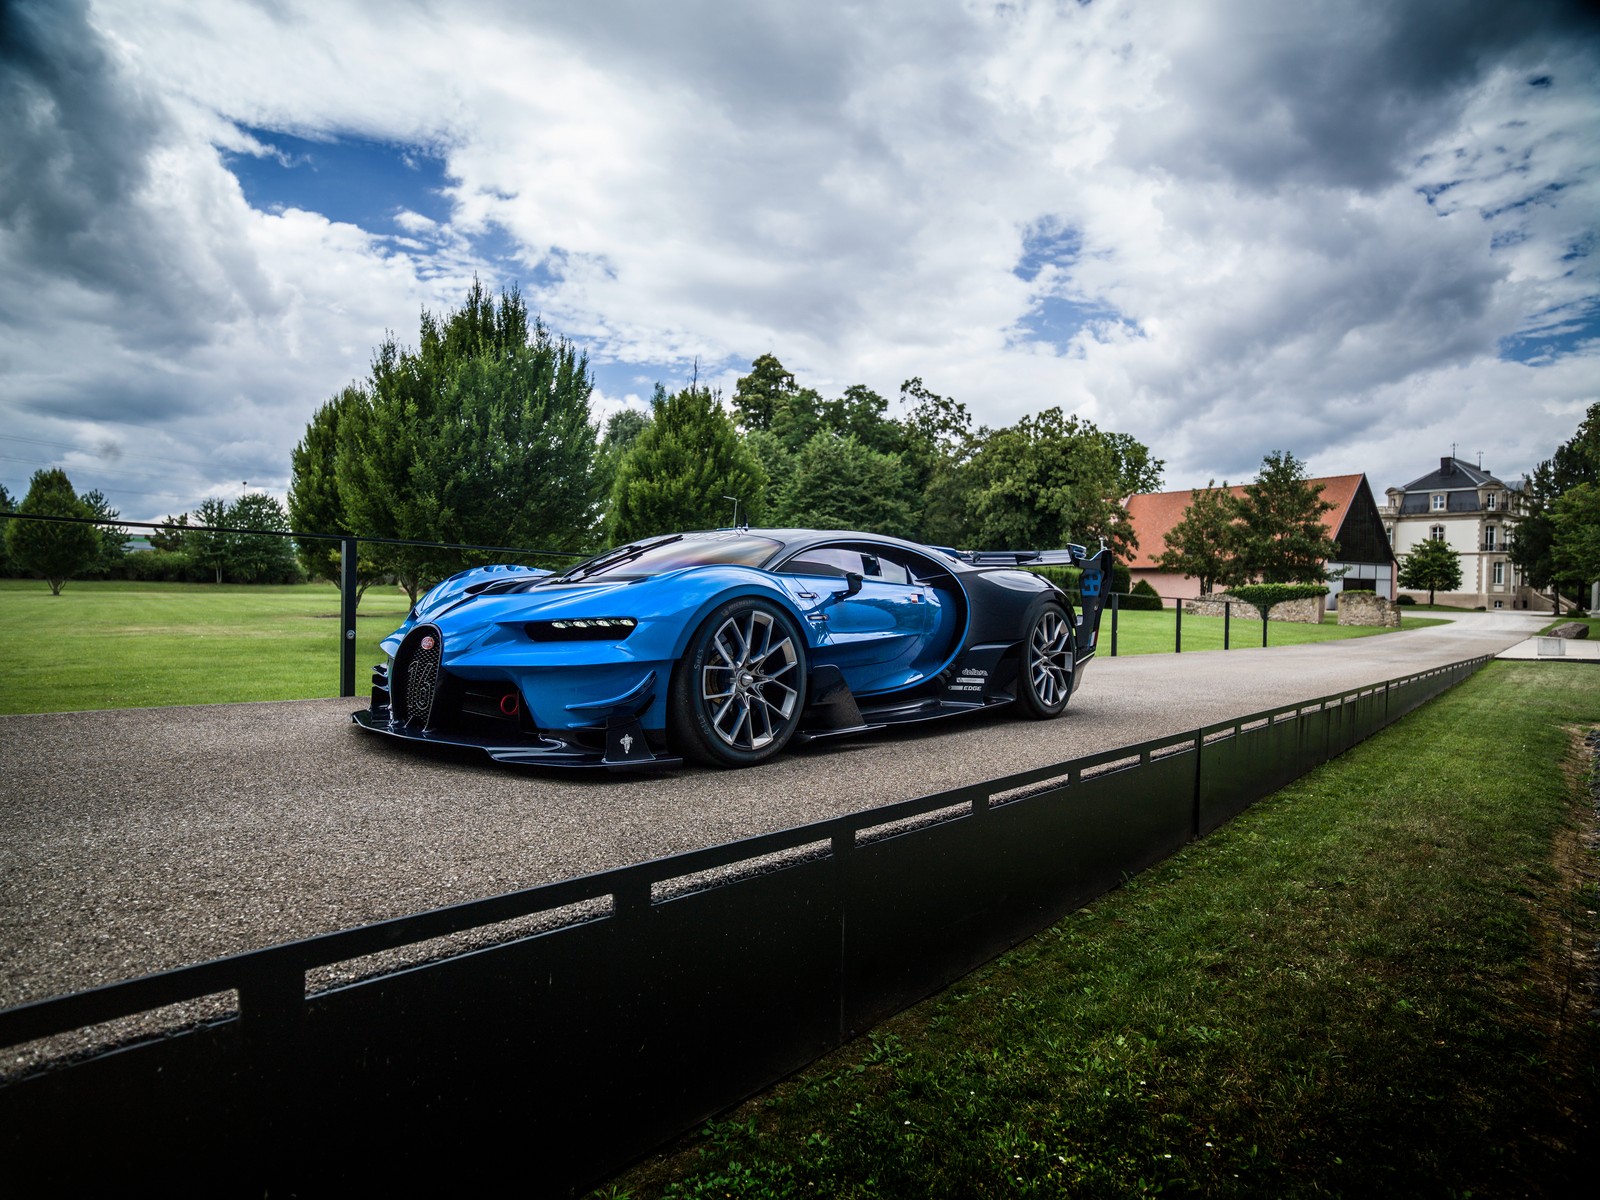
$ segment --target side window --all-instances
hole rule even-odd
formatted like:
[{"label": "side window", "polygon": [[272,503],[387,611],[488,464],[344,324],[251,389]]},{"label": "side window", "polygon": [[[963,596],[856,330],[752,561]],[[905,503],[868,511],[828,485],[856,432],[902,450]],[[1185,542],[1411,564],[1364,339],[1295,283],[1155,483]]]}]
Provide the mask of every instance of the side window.
[{"label": "side window", "polygon": [[817,547],[806,551],[801,555],[788,561],[781,570],[785,573],[843,577],[850,572],[866,575],[862,553],[835,547]]},{"label": "side window", "polygon": [[913,582],[912,573],[905,564],[892,557],[881,554],[840,547],[814,547],[789,560],[781,569],[784,573],[841,577],[851,572],[861,574],[863,579],[893,584],[908,585]]}]

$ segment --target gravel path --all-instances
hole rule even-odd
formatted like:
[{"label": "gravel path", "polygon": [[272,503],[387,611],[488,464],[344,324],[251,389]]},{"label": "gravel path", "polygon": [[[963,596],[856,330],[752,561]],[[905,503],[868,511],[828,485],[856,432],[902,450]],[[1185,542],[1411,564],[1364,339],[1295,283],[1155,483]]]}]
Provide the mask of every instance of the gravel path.
[{"label": "gravel path", "polygon": [[423,755],[363,733],[348,722],[352,699],[0,717],[0,1007],[472,898],[483,897],[875,806],[1382,680],[1509,647],[1540,626],[1539,616],[1470,614],[1448,626],[1310,646],[1096,660],[1063,719],[1040,724],[996,714],[811,747],[746,772],[694,770],[646,777],[507,770],[480,759]]}]

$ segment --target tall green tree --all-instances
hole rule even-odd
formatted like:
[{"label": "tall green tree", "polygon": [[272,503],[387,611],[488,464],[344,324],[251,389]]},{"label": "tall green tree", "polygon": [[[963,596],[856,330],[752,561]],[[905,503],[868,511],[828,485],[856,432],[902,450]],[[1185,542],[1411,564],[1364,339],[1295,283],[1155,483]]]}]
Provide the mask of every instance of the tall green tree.
[{"label": "tall green tree", "polygon": [[914,523],[900,456],[872,450],[853,436],[824,431],[817,434],[793,457],[792,470],[776,489],[771,519],[775,524],[817,528],[836,528],[908,536]]},{"label": "tall green tree", "polygon": [[1400,566],[1398,581],[1400,586],[1409,590],[1427,590],[1429,594],[1428,604],[1433,605],[1436,591],[1455,591],[1461,586],[1462,573],[1458,554],[1442,539],[1429,538],[1420,543],[1409,552]]},{"label": "tall green tree", "polygon": [[[11,523],[8,521],[0,521],[0,577],[11,577],[17,569],[11,558],[4,535],[4,530]],[[17,502],[2,483],[0,484],[0,512],[16,512]]]},{"label": "tall green tree", "polygon": [[[72,522],[15,520],[6,521],[5,537],[8,553],[19,567],[44,579],[54,595],[59,595],[65,583],[91,566],[103,547],[94,526]],[[28,493],[15,511],[28,515],[87,519],[94,515],[74,491],[66,473],[57,467],[38,470],[32,477]]]},{"label": "tall green tree", "polygon": [[980,431],[978,448],[971,461],[974,539],[986,548],[1007,549],[1054,547],[1066,541],[1090,544],[1103,540],[1119,558],[1138,545],[1124,501],[1127,496],[1159,487],[1161,462],[1150,457],[1147,449],[1127,435],[1102,432],[1090,421],[1064,415],[1060,408],[1050,408],[999,431]]},{"label": "tall green tree", "polygon": [[[354,532],[346,521],[339,492],[336,469],[341,415],[365,401],[360,388],[351,384],[316,410],[303,436],[291,453],[291,482],[287,497],[289,526],[298,533],[347,534]],[[339,542],[317,538],[306,538],[296,542],[295,553],[304,572],[308,577],[339,581],[341,550]],[[372,571],[362,571],[358,561],[358,585],[363,591]]]},{"label": "tall green tree", "polygon": [[1318,583],[1326,581],[1326,563],[1337,555],[1337,546],[1321,517],[1335,506],[1321,498],[1322,486],[1310,483],[1303,464],[1290,451],[1274,452],[1265,455],[1257,480],[1244,486],[1242,496],[1227,499],[1235,517],[1235,550],[1240,577],[1267,583]]},{"label": "tall green tree", "polygon": [[1556,547],[1558,536],[1553,508],[1568,491],[1586,484],[1600,483],[1600,402],[1590,406],[1575,435],[1556,449],[1551,459],[1539,463],[1527,479],[1517,501],[1519,511],[1508,555],[1534,589],[1552,589],[1557,613],[1560,609],[1562,588],[1572,590],[1589,580],[1573,577],[1571,555],[1557,556]]},{"label": "tall green tree", "polygon": [[[126,548],[131,539],[126,530],[112,525],[97,526],[97,534],[100,545],[95,560],[87,570],[95,576],[108,576],[114,573],[122,564],[126,554]],[[80,499],[94,518],[114,522],[120,515],[100,490],[94,489],[83,494]]]},{"label": "tall green tree", "polygon": [[722,526],[732,519],[732,496],[739,501],[740,521],[760,521],[766,511],[766,476],[752,451],[744,444],[714,393],[704,387],[690,386],[660,400],[651,421],[618,466],[607,533],[613,545],[644,537],[687,529]]},{"label": "tall green tree", "polygon": [[1568,489],[1553,504],[1550,511],[1554,532],[1551,557],[1558,576],[1578,586],[1600,580],[1600,484],[1585,482]]},{"label": "tall green tree", "polygon": [[1235,535],[1233,509],[1229,502],[1231,495],[1226,480],[1219,489],[1212,480],[1206,488],[1196,490],[1182,517],[1166,534],[1165,548],[1154,560],[1161,569],[1196,579],[1202,594],[1209,593],[1219,584],[1225,585],[1235,582],[1237,567],[1234,545]]},{"label": "tall green tree", "polygon": [[[294,549],[291,539],[268,532],[238,532],[231,537],[226,568],[229,577],[243,583],[291,583],[298,577]],[[226,523],[235,530],[290,531],[287,515],[277,499],[263,492],[251,492],[238,497],[226,510]]]},{"label": "tall green tree", "polygon": [[[607,419],[597,450],[593,470],[595,493],[601,505],[608,504],[621,461],[651,422],[651,413],[629,408],[612,413]],[[656,403],[666,397],[663,389]]]},{"label": "tall green tree", "polygon": [[213,575],[215,583],[222,584],[235,552],[235,534],[231,532],[230,505],[220,497],[208,497],[193,511],[191,524],[200,528],[189,528],[182,533],[181,552],[198,568]]},{"label": "tall green tree", "polygon": [[[377,348],[369,382],[339,415],[335,476],[346,527],[369,537],[577,551],[588,547],[592,537],[595,433],[588,411],[592,383],[585,354],[529,317],[517,291],[503,292],[497,306],[476,281],[464,306],[441,321],[424,312],[417,351],[403,350],[392,337]],[[481,552],[373,544],[373,563],[395,574],[414,602],[425,585],[484,558]]]},{"label": "tall green tree", "polygon": [[746,431],[770,430],[780,411],[789,406],[791,398],[799,391],[794,377],[773,354],[763,354],[753,361],[751,372],[737,380],[732,400],[732,407],[739,426]]},{"label": "tall green tree", "polygon": [[968,468],[979,444],[965,404],[930,390],[919,376],[903,381],[898,399],[905,413],[898,422],[902,431],[902,464],[917,517],[916,539],[940,545],[967,546],[975,542],[971,523],[972,491],[977,481]]}]

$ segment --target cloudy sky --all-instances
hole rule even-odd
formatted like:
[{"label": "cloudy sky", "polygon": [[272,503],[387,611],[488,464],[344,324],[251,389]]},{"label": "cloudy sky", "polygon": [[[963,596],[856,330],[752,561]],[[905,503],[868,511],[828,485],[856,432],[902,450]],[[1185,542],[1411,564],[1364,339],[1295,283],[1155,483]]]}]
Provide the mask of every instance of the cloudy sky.
[{"label": "cloudy sky", "polygon": [[1377,492],[1425,472],[1452,448],[1510,481],[1552,452],[1600,395],[1600,28],[1585,5],[1508,0],[1058,0],[1051,2],[712,0],[411,0],[5,0],[0,22],[0,480],[19,498],[37,468],[63,465],[80,491],[98,486],[128,519],[153,519],[255,488],[286,492],[289,452],[316,406],[364,372],[386,330],[414,344],[419,311],[456,305],[475,274],[496,288],[516,283],[547,324],[589,351],[601,414],[701,374],[728,392],[756,356],[770,352],[825,396],[861,382],[892,398],[913,374],[995,427],[1054,404],[1141,439],[1165,462],[1167,488],[1249,479],[1266,451],[1292,450],[1318,475],[1365,471]]}]

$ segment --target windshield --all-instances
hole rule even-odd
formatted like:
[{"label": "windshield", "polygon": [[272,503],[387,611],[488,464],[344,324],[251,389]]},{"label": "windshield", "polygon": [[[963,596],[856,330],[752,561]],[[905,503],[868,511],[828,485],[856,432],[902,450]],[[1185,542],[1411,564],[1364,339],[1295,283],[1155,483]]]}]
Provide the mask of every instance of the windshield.
[{"label": "windshield", "polygon": [[680,535],[618,548],[580,565],[550,582],[571,581],[607,575],[645,576],[660,574],[692,566],[711,565],[761,566],[780,548],[780,543],[772,539],[739,531],[716,531]]}]

